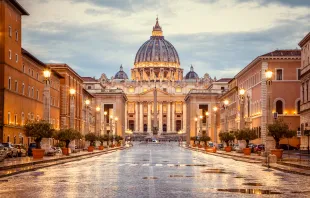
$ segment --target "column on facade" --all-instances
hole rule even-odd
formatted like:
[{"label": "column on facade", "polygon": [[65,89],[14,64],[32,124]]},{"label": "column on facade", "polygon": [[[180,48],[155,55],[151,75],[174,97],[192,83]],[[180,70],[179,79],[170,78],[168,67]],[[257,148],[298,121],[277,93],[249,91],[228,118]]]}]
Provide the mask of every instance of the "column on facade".
[{"label": "column on facade", "polygon": [[148,104],[147,115],[147,132],[151,132],[152,131],[151,124],[151,102],[146,103]]},{"label": "column on facade", "polygon": [[134,126],[135,128],[134,129],[137,133],[139,130],[139,117],[138,110],[139,112],[138,104],[140,103],[136,102],[135,105],[135,117]]},{"label": "column on facade", "polygon": [[138,131],[143,132],[143,102],[140,102],[140,112],[139,110],[140,120],[139,119],[140,130]]},{"label": "column on facade", "polygon": [[127,102],[125,102],[125,111],[124,120],[125,118],[124,122],[125,120],[124,127],[125,132],[128,128],[128,119],[127,121],[128,109],[127,111],[128,107]]},{"label": "column on facade", "polygon": [[183,122],[182,120],[183,124],[183,132],[186,132],[186,115],[187,117],[186,112],[186,104],[187,103],[183,102],[183,110],[182,114],[183,112],[182,116],[183,114],[183,120],[182,118]]},{"label": "column on facade", "polygon": [[261,130],[261,134],[262,142],[266,147],[267,135],[267,126],[266,128],[267,122],[267,117],[268,113],[267,106],[267,87],[266,82],[265,71],[266,71],[268,67],[268,63],[267,62],[263,62],[262,65],[262,71],[261,69],[262,75],[261,73],[262,79],[261,88],[262,106],[262,113]]},{"label": "column on facade", "polygon": [[172,121],[171,125],[172,127],[171,131],[174,132],[176,131],[175,124],[175,107],[176,103],[174,102],[172,102],[172,112],[171,113],[172,117],[171,121],[172,119],[171,123]]},{"label": "column on facade", "polygon": [[163,103],[161,102],[159,102],[159,136],[163,131]]},{"label": "column on facade", "polygon": [[171,106],[171,102],[168,102],[167,105],[167,132],[171,132],[171,126],[170,128],[171,118],[171,108],[170,110]]}]

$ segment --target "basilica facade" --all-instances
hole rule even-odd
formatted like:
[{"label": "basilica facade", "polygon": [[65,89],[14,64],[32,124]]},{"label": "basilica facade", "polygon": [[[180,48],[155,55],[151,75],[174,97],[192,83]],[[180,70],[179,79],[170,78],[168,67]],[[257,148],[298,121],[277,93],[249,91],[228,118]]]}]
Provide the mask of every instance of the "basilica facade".
[{"label": "basilica facade", "polygon": [[[151,38],[143,43],[141,47],[137,50],[130,78],[125,72],[121,65],[119,70],[113,77],[109,78],[104,74],[98,79],[88,77],[84,78],[84,87],[89,93],[97,95],[102,95],[101,100],[96,100],[96,105],[100,107],[100,126],[107,126],[97,130],[102,132],[117,130],[117,133],[128,132],[138,135],[153,135],[153,127],[158,125],[157,136],[176,135],[192,132],[191,136],[198,135],[199,133],[206,132],[211,136],[215,135],[211,130],[213,118],[205,116],[205,112],[210,112],[212,107],[216,104],[216,100],[209,98],[198,103],[189,96],[189,94],[203,91],[210,95],[216,96],[226,90],[229,79],[223,80],[216,80],[216,78],[212,78],[206,73],[202,78],[194,71],[194,67],[190,65],[190,71],[184,75],[179,56],[177,51],[173,45],[164,38],[162,29],[157,18],[156,23],[153,28]],[[115,102],[105,101],[104,98],[109,98],[109,93],[120,93],[119,100],[124,102],[124,110],[116,110],[116,97]],[[118,122],[117,129],[113,128],[110,129],[111,116],[125,119]],[[196,119],[202,116],[203,117],[201,123]],[[186,98],[191,98],[191,100],[186,101]],[[209,126],[207,126],[208,120],[209,118]],[[156,96],[153,95],[156,90]],[[191,128],[198,128],[196,130]]]}]

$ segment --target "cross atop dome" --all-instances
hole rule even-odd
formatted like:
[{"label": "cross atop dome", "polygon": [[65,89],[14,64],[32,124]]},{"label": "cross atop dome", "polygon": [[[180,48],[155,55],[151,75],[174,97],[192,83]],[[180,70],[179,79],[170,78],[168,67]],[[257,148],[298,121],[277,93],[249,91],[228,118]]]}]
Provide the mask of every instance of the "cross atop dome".
[{"label": "cross atop dome", "polygon": [[157,15],[156,22],[155,26],[153,26],[152,36],[163,36],[163,34],[161,26],[160,26],[158,21],[158,17]]}]

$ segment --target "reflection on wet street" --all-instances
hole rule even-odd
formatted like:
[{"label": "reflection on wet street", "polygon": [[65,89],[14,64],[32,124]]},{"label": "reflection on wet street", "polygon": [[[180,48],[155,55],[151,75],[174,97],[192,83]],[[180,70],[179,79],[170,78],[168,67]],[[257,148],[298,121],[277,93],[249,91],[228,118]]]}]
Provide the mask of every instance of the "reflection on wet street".
[{"label": "reflection on wet street", "polygon": [[269,171],[264,167],[259,164],[247,163],[191,151],[179,147],[174,143],[164,143],[160,144],[150,143],[136,143],[133,148],[82,160],[42,169],[5,178],[0,179],[0,197],[254,197],[294,197],[310,197],[310,177],[286,173],[274,170]]}]

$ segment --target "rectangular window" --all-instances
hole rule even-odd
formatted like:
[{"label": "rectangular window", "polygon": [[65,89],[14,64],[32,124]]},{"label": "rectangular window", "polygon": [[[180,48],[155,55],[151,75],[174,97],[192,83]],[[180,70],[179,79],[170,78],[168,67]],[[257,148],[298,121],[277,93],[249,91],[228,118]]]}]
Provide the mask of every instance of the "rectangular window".
[{"label": "rectangular window", "polygon": [[34,74],[33,69],[31,73],[31,74],[33,78],[33,72]]},{"label": "rectangular window", "polygon": [[12,37],[12,29],[10,25],[9,28],[9,37]]},{"label": "rectangular window", "polygon": [[15,92],[18,92],[18,83],[16,79],[15,82]]},{"label": "rectangular window", "polygon": [[18,54],[15,54],[16,60],[17,63],[18,61]]},{"label": "rectangular window", "polygon": [[32,96],[31,95],[30,86],[28,86],[28,97]]},{"label": "rectangular window", "polygon": [[11,77],[9,77],[8,82],[8,89],[12,90],[11,89]]},{"label": "rectangular window", "polygon": [[34,98],[34,88],[32,87],[31,97]]},{"label": "rectangular window", "polygon": [[11,114],[12,113],[8,112],[8,124],[12,123],[11,122]]},{"label": "rectangular window", "polygon": [[17,125],[17,114],[15,114],[14,117],[14,124]]},{"label": "rectangular window", "polygon": [[283,70],[281,69],[276,69],[276,80],[282,80],[283,78]]},{"label": "rectangular window", "polygon": [[9,50],[9,58],[11,61],[12,57],[11,50]]},{"label": "rectangular window", "polygon": [[21,125],[24,125],[24,112],[22,112],[21,115]]},{"label": "rectangular window", "polygon": [[18,31],[15,32],[16,37],[16,41],[18,41]]},{"label": "rectangular window", "polygon": [[24,73],[25,71],[25,65],[23,63],[23,69],[22,67]]},{"label": "rectangular window", "polygon": [[39,90],[37,90],[37,100],[39,100]]},{"label": "rectangular window", "polygon": [[302,69],[297,69],[297,80],[300,80],[301,70]]},{"label": "rectangular window", "polygon": [[39,80],[39,74],[37,72],[36,75],[37,80]]},{"label": "rectangular window", "polygon": [[25,86],[23,82],[22,84],[22,93],[24,96],[24,90]]}]

